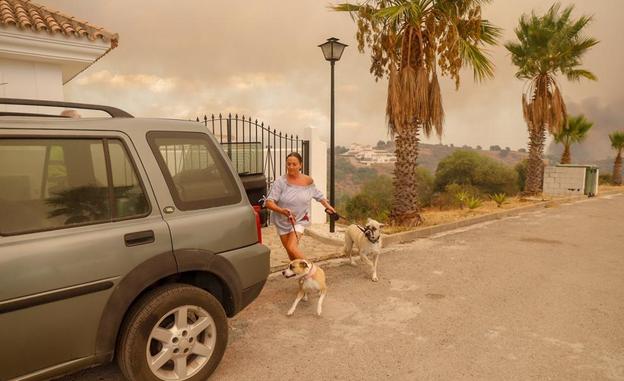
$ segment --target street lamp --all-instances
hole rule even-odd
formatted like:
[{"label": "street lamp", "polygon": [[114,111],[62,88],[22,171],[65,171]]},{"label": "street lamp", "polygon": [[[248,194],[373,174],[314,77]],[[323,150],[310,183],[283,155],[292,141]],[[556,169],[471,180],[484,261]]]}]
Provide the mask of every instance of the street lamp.
[{"label": "street lamp", "polygon": [[[335,207],[335,179],[334,175],[335,171],[334,134],[334,70],[335,62],[339,60],[344,50],[348,45],[340,43],[337,38],[328,38],[326,43],[319,45],[323,53],[326,60],[330,62],[331,70],[331,95],[330,128],[330,204]],[[330,218],[330,232],[335,232],[335,220]]]}]

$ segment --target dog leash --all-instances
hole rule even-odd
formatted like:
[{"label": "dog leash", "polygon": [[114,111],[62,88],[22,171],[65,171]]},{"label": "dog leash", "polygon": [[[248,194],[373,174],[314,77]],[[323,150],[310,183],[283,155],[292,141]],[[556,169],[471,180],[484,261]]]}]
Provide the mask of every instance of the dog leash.
[{"label": "dog leash", "polygon": [[294,231],[296,236],[297,242],[299,244],[300,239],[295,226],[294,219],[295,218],[291,218],[292,214],[289,214],[288,218]]}]

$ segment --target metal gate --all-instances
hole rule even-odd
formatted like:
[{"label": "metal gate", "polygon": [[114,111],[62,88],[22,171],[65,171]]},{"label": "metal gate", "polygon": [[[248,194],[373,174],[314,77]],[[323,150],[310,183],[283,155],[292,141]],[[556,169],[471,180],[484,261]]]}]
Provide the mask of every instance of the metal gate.
[{"label": "metal gate", "polygon": [[225,116],[212,114],[210,118],[206,115],[201,119],[197,117],[197,122],[202,122],[214,135],[218,139],[228,156],[232,161],[238,173],[242,175],[247,174],[264,173],[267,180],[267,189],[269,189],[276,178],[286,173],[286,156],[292,152],[298,152],[303,158],[303,172],[309,175],[309,141],[301,139],[296,135],[279,132],[255,120],[241,116],[229,114]]}]

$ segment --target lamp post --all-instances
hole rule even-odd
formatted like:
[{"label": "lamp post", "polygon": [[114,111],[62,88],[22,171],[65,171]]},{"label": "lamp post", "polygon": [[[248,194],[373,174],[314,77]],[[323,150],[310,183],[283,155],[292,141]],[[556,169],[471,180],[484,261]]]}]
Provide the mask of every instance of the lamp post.
[{"label": "lamp post", "polygon": [[[334,70],[335,62],[339,60],[344,50],[347,45],[339,42],[337,38],[328,38],[325,43],[319,45],[323,53],[326,60],[330,62],[331,70],[331,96],[330,127],[330,204],[335,207],[335,179],[334,175],[335,171],[335,159],[334,124]],[[335,232],[335,220],[330,218],[330,232]]]}]

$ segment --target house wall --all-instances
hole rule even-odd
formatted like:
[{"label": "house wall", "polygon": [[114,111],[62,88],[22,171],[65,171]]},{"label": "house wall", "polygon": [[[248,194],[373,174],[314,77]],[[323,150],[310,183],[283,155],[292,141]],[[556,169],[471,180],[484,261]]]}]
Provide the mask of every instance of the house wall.
[{"label": "house wall", "polygon": [[[324,141],[321,140],[318,128],[314,127],[307,127],[304,132],[304,139],[309,140],[310,148],[310,175],[314,180],[316,188],[322,191],[325,196],[325,198],[329,200],[329,191],[327,179],[328,175],[327,170],[328,166],[327,159],[327,154],[328,144]],[[312,223],[325,223],[327,219],[322,205],[316,201],[312,201],[311,210],[311,217],[310,219]]]},{"label": "house wall", "polygon": [[544,195],[561,196],[584,195],[586,168],[582,167],[563,167],[549,166],[545,168],[544,175],[543,191]]},{"label": "house wall", "polygon": [[[44,32],[35,32],[14,27],[1,27],[0,32],[0,84],[7,83],[0,86],[0,97],[20,98],[63,101],[63,84],[87,68],[111,48],[111,43],[99,39],[92,41],[87,38],[80,38]],[[10,107],[0,105],[0,111],[28,111],[41,112],[50,108],[43,108],[39,109]]]},{"label": "house wall", "polygon": [[[7,83],[0,86],[0,97],[21,98],[51,100],[63,100],[63,87],[61,66],[56,64],[32,61],[9,59],[0,57],[0,83]],[[17,110],[12,107],[11,110]]]}]

